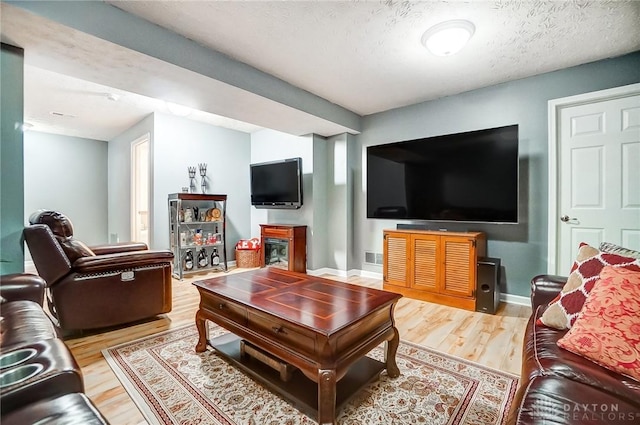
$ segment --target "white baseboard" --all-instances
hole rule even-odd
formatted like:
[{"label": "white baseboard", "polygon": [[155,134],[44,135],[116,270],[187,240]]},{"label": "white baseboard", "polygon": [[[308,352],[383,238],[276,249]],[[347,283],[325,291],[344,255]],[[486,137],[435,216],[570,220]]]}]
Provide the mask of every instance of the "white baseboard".
[{"label": "white baseboard", "polygon": [[[342,277],[358,276],[362,277],[382,280],[382,273],[373,272],[369,271],[354,269],[347,271],[330,268],[322,268],[314,270],[307,270],[307,273],[314,276],[319,276],[325,274]],[[529,297],[507,294],[500,294],[500,301],[506,303],[531,307],[530,299]]]},{"label": "white baseboard", "polygon": [[330,268],[323,268],[315,270],[307,270],[307,273],[314,276],[319,276],[325,274],[329,274],[335,276],[344,277],[348,277],[357,276],[362,277],[382,280],[382,274],[380,273],[373,272],[355,269],[352,269],[347,271]]},{"label": "white baseboard", "polygon": [[319,268],[321,269],[311,270],[307,269],[307,274],[314,276],[320,276],[324,274],[329,274],[335,276],[344,277],[348,277],[348,275],[346,271],[339,270],[330,268]]},{"label": "white baseboard", "polygon": [[500,297],[500,301],[503,302],[511,304],[520,305],[531,307],[531,301],[529,297],[522,296],[509,294],[501,294]]}]

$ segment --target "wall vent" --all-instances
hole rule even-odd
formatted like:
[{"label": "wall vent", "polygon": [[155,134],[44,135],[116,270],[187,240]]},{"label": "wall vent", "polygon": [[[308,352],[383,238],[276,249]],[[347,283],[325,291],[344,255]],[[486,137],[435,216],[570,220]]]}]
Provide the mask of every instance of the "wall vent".
[{"label": "wall vent", "polygon": [[369,264],[382,265],[383,263],[383,257],[382,253],[377,253],[365,251],[365,253],[364,262]]},{"label": "wall vent", "polygon": [[375,253],[371,252],[366,252],[365,250],[365,257],[364,262],[367,263],[371,264],[375,264]]}]

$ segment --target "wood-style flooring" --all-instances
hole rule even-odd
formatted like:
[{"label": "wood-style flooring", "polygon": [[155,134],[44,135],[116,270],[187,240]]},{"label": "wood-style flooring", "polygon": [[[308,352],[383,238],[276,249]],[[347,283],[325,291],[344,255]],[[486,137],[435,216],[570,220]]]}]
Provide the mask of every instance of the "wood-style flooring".
[{"label": "wood-style flooring", "polygon": [[[503,303],[496,315],[483,314],[406,298],[400,300],[395,310],[396,325],[400,332],[401,339],[419,344],[493,368],[519,375],[521,362],[522,342],[525,327],[532,310],[528,307]],[[220,273],[191,275],[182,281],[173,280],[173,308],[171,312],[153,320],[118,329],[69,338],[65,341],[73,353],[81,368],[84,376],[86,393],[112,425],[141,424],[147,423],[136,406],[129,397],[101,354],[103,349],[162,331],[193,323],[199,300],[198,292],[191,282],[200,279],[214,277]],[[350,283],[382,289],[382,280],[359,277],[341,278],[332,276],[323,277],[346,281]],[[247,269],[235,269],[229,273],[240,272]]]}]

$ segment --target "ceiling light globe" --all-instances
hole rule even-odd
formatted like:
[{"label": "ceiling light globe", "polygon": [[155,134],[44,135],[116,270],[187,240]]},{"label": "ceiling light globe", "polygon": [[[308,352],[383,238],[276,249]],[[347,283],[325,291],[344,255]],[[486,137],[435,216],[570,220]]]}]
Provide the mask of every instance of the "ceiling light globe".
[{"label": "ceiling light globe", "polygon": [[463,49],[475,32],[475,26],[471,22],[464,20],[453,20],[440,23],[432,27],[425,32],[422,37],[422,44],[433,54],[439,56],[448,56],[456,53]]}]

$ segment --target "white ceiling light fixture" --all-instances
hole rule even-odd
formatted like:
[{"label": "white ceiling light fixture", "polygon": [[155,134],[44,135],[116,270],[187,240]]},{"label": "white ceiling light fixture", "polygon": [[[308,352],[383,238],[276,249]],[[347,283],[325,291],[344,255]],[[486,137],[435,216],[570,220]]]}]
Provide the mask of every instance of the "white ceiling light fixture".
[{"label": "white ceiling light fixture", "polygon": [[423,35],[421,41],[424,46],[433,54],[439,56],[449,56],[454,54],[463,49],[475,32],[475,27],[472,22],[465,20],[449,20],[435,25],[427,30]]}]

